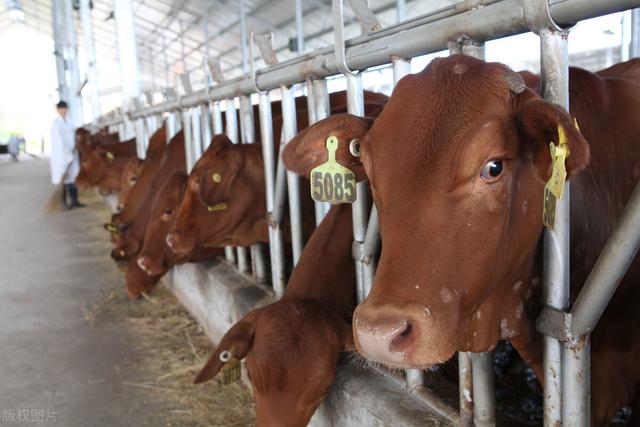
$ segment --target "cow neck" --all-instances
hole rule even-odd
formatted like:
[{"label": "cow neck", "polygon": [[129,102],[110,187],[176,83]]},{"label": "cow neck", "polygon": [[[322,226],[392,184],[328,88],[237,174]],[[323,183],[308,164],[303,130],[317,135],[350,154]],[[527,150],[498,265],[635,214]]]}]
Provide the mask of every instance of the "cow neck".
[{"label": "cow neck", "polygon": [[351,205],[344,204],[331,207],[329,212],[312,235],[303,252],[298,263],[293,271],[283,298],[289,299],[312,300],[321,302],[346,315],[345,311],[353,308],[355,295],[354,291],[355,275],[354,265],[351,255],[352,234],[351,213]]}]

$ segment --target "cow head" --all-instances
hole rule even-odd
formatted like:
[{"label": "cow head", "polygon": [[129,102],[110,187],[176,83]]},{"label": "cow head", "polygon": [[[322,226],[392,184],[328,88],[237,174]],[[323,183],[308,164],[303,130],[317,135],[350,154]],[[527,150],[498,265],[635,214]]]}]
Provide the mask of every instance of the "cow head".
[{"label": "cow head", "polygon": [[252,311],[230,329],[224,336],[204,368],[195,379],[196,384],[206,381],[216,376],[223,366],[224,352],[238,359],[244,359],[247,371],[254,393],[258,426],[297,426],[306,425],[328,391],[335,375],[338,352],[353,349],[351,328],[342,315],[328,309],[325,304],[312,301],[301,301],[286,297],[275,303]]},{"label": "cow head", "polygon": [[178,256],[166,245],[166,236],[175,221],[177,209],[184,194],[187,181],[187,174],[183,172],[175,172],[160,190],[153,200],[150,217],[145,234],[143,245],[137,260],[139,267],[148,274],[164,274],[170,266],[186,258],[187,253]]},{"label": "cow head", "polygon": [[216,135],[210,147],[196,164],[189,176],[184,196],[180,205],[174,227],[167,236],[167,242],[172,249],[178,253],[189,252],[197,245],[212,247],[228,245],[246,245],[266,240],[266,229],[264,201],[264,176],[259,144],[234,145],[225,135]]},{"label": "cow head", "polygon": [[93,142],[84,146],[80,154],[80,171],[76,179],[76,184],[81,188],[98,185],[105,177],[111,163],[115,158],[113,153],[106,148],[97,143]]},{"label": "cow head", "polygon": [[143,160],[136,158],[131,158],[124,167],[121,178],[120,189],[118,196],[117,212],[121,212],[126,202],[142,171]]},{"label": "cow head", "polygon": [[[568,114],[560,108],[541,99],[534,91],[527,89],[519,76],[502,64],[484,62],[470,57],[457,55],[435,60],[420,73],[403,78],[396,87],[389,102],[375,121],[344,115],[328,118],[298,135],[284,152],[285,165],[300,173],[308,174],[311,168],[326,160],[325,140],[330,134],[339,138],[338,162],[353,169],[360,180],[368,176],[378,211],[383,248],[371,293],[355,312],[353,323],[357,348],[365,357],[392,366],[421,368],[447,360],[458,350],[479,352],[491,349],[499,339],[510,339],[525,358],[536,364],[534,353],[527,355],[533,335],[523,304],[538,280],[532,270],[542,229],[543,187],[551,172],[549,142],[558,143],[558,124],[565,130],[570,154],[566,163],[569,177],[588,163],[589,148]],[[307,161],[287,162],[288,152],[307,153]],[[356,149],[347,150],[352,139]]]}]

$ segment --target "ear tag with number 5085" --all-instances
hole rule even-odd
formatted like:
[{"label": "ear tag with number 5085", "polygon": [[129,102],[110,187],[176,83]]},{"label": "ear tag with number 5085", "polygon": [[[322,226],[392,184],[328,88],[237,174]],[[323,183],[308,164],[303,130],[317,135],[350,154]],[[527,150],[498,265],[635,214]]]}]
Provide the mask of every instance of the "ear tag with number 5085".
[{"label": "ear tag with number 5085", "polygon": [[326,141],[326,146],[328,154],[328,160],[323,164],[312,169],[310,175],[311,195],[314,200],[320,202],[328,202],[332,204],[347,203],[353,203],[356,199],[356,182],[355,173],[349,169],[336,162],[336,154],[339,144],[337,137],[333,136],[329,136]]}]

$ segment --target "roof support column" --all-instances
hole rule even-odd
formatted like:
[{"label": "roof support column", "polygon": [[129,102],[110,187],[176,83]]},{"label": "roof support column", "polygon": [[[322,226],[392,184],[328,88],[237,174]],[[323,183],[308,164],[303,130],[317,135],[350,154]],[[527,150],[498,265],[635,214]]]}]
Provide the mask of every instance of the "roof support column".
[{"label": "roof support column", "polygon": [[90,0],[80,0],[80,12],[81,22],[84,40],[84,45],[87,64],[87,77],[90,94],[91,105],[92,109],[92,119],[95,120],[100,117],[101,113],[96,65],[96,59],[94,42],[93,37],[93,27],[91,17],[91,11]]},{"label": "roof support column", "polygon": [[[139,78],[139,68],[137,46],[134,23],[132,0],[113,0],[116,30],[119,61],[121,73],[121,77],[123,101],[123,109],[125,113],[131,110],[134,106],[133,99],[138,100],[141,94]],[[145,144],[140,140],[138,142],[138,157],[144,158],[144,154],[141,151]],[[128,125],[127,130],[130,136],[129,130],[132,126]],[[143,137],[139,135],[139,140]]]}]

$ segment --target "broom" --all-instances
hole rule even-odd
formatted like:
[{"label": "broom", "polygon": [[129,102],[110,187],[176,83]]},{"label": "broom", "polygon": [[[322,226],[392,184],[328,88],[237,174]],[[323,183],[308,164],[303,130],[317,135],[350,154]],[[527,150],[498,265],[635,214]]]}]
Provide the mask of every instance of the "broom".
[{"label": "broom", "polygon": [[64,193],[64,189],[65,181],[67,175],[70,167],[73,162],[70,162],[65,171],[61,179],[60,184],[57,184],[48,201],[45,207],[46,213],[50,214],[67,210],[62,197]]}]

